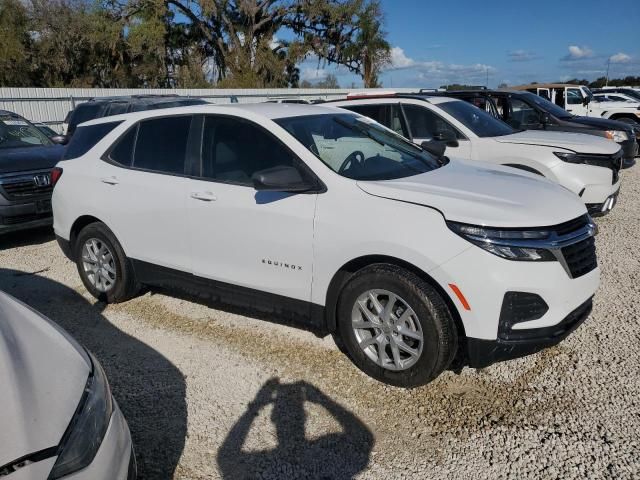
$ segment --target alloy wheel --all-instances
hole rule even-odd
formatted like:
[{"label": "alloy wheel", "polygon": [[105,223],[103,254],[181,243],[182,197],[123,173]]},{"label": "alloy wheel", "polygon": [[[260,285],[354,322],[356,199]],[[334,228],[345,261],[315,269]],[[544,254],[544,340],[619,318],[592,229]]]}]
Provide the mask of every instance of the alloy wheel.
[{"label": "alloy wheel", "polygon": [[407,302],[399,296],[390,291],[381,289],[373,289],[365,292],[358,297],[352,309],[352,326],[358,345],[371,360],[383,368],[394,371],[406,370],[415,364],[419,359],[422,353],[424,341],[422,329],[415,312]]},{"label": "alloy wheel", "polygon": [[107,246],[102,240],[95,238],[90,238],[85,243],[82,249],[81,256],[82,266],[85,274],[90,283],[100,292],[107,292],[113,288],[117,279],[115,260],[113,254]]}]

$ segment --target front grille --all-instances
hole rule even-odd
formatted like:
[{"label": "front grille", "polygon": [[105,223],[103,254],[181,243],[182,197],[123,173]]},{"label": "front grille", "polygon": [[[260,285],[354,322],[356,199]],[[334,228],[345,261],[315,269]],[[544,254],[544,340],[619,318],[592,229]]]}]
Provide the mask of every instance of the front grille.
[{"label": "front grille", "polygon": [[14,225],[33,221],[50,218],[52,213],[42,213],[40,214],[31,214],[21,215],[6,217],[0,217],[0,224],[5,225]]},{"label": "front grille", "polygon": [[595,242],[594,237],[589,237],[579,242],[562,248],[561,251],[572,278],[578,278],[588,273],[597,267],[597,262]]},{"label": "front grille", "polygon": [[581,229],[589,223],[589,215],[584,215],[574,219],[555,226],[554,225],[553,230],[559,235],[565,235]]},{"label": "front grille", "polygon": [[[15,199],[19,200],[31,197],[50,195],[52,194],[53,188],[50,183],[50,175],[48,171],[46,172],[35,172],[27,174],[22,174],[11,177],[7,177],[0,179],[0,188],[5,192],[7,199]],[[39,185],[36,181],[36,177],[39,177],[43,180]]]}]

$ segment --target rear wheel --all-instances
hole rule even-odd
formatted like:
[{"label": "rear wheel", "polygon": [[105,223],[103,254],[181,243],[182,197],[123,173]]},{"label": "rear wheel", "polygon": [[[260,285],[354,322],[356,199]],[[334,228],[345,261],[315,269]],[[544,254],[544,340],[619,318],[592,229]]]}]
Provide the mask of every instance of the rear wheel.
[{"label": "rear wheel", "polygon": [[130,261],[126,256],[121,246],[114,235],[104,223],[97,222],[86,226],[78,234],[75,244],[74,253],[79,274],[85,286],[90,293],[99,300],[109,303],[117,303],[130,299],[138,292],[139,287],[135,279],[135,274]]},{"label": "rear wheel", "polygon": [[457,334],[452,317],[445,302],[433,287],[416,275],[394,265],[376,264],[365,268],[356,273],[344,288],[341,294],[338,307],[338,332],[342,345],[355,365],[373,378],[392,385],[408,388],[424,385],[434,379],[451,363],[457,349]]}]

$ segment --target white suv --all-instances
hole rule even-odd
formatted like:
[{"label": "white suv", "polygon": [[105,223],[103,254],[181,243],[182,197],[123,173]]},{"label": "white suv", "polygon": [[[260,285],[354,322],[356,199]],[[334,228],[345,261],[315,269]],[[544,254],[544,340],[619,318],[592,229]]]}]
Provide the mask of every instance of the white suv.
[{"label": "white suv", "polygon": [[217,305],[244,305],[324,335],[330,333],[358,367],[380,381],[410,388],[426,383],[446,369],[486,366],[494,362],[529,354],[561,341],[588,316],[599,279],[594,242],[595,227],[581,202],[571,192],[537,176],[500,167],[488,168],[462,161],[446,163],[371,120],[341,109],[304,105],[264,104],[194,107],[131,114],[96,120],[81,125],[54,173],[54,229],[63,250],[76,263],[84,285],[96,298],[117,303],[135,295],[140,285],[180,287]]},{"label": "white suv", "polygon": [[464,101],[446,97],[419,95],[391,95],[378,97],[369,97],[329,103],[370,117],[419,144],[436,140],[447,144],[447,155],[470,160],[479,160],[514,167],[541,175],[560,184],[580,196],[592,215],[607,214],[615,204],[620,186],[619,173],[622,163],[622,151],[617,143],[603,138],[584,134],[535,130],[517,130],[480,109]]}]

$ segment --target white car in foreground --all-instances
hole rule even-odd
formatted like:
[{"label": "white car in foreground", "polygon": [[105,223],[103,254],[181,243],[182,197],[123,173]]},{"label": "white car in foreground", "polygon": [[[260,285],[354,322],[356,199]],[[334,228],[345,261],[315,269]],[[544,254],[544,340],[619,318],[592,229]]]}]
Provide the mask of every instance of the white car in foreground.
[{"label": "white car in foreground", "polygon": [[619,145],[612,141],[591,135],[540,130],[517,130],[467,102],[453,98],[423,95],[390,95],[376,96],[355,94],[355,99],[343,101],[331,101],[329,105],[341,107],[370,117],[419,144],[436,140],[447,144],[447,155],[452,157],[486,162],[514,167],[541,175],[565,187],[580,197],[592,215],[607,214],[615,204],[620,186],[619,173],[622,163],[622,152]]},{"label": "white car in foreground", "polygon": [[56,324],[8,295],[0,291],[0,420],[0,477],[9,480],[53,480],[57,479],[78,480],[130,480],[136,478],[136,465],[128,426],[110,391],[105,374],[97,360]]},{"label": "white car in foreground", "polygon": [[53,176],[54,229],[62,250],[75,262],[84,285],[94,296],[108,302],[122,302],[135,295],[141,284],[179,288],[215,303],[249,306],[323,335],[331,334],[358,367],[380,381],[408,388],[428,383],[446,369],[486,366],[494,362],[526,355],[559,342],[588,317],[599,279],[594,240],[595,227],[579,199],[567,190],[536,175],[501,167],[486,167],[474,162],[446,162],[363,116],[335,108],[267,103],[250,105],[188,107],[118,116],[81,124]]}]

